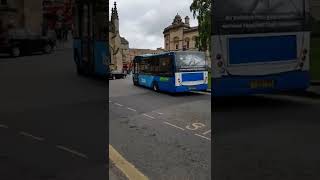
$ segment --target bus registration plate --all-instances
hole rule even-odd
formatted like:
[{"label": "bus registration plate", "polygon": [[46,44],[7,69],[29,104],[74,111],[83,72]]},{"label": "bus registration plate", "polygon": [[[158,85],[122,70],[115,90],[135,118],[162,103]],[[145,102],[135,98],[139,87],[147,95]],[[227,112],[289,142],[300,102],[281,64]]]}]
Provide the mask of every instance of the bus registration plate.
[{"label": "bus registration plate", "polygon": [[195,86],[189,86],[188,89],[191,90],[196,90],[198,88]]},{"label": "bus registration plate", "polygon": [[264,88],[274,88],[274,80],[254,80],[250,82],[250,87],[251,89]]}]

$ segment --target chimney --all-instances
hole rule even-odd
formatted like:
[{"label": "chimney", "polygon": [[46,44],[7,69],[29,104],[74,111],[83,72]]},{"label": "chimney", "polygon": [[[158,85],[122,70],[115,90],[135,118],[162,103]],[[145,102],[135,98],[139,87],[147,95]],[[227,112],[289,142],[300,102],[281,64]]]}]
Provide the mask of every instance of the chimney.
[{"label": "chimney", "polygon": [[185,24],[189,26],[190,26],[190,20],[189,22],[190,19],[187,15],[185,18]]}]

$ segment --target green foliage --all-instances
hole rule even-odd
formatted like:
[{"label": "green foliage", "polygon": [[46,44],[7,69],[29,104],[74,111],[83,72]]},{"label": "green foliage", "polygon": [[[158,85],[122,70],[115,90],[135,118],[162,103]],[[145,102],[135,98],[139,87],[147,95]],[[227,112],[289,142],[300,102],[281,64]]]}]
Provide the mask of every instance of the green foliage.
[{"label": "green foliage", "polygon": [[200,49],[198,50],[204,51],[208,49],[208,48],[211,49],[210,36],[211,38],[211,11],[212,1],[210,0],[193,0],[193,1],[190,7],[190,11],[193,12],[193,17],[198,19],[198,23],[199,39],[196,44],[196,46]]}]

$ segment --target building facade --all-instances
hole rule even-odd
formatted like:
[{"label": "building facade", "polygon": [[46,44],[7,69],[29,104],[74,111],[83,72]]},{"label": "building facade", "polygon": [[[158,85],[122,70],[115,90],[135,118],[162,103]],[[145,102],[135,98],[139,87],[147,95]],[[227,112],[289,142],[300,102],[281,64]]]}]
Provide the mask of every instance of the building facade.
[{"label": "building facade", "polygon": [[28,30],[29,31],[37,34],[42,33],[42,25],[43,21],[42,10],[42,0],[31,0],[33,1],[27,0],[1,0],[0,3],[0,25],[4,28],[10,27],[19,29],[19,28]]},{"label": "building facade", "polygon": [[190,50],[196,50],[196,43],[199,35],[198,34],[198,27],[191,27],[189,22],[189,18],[187,15],[185,18],[185,22],[183,22],[181,16],[177,14],[174,19],[171,25],[165,28],[163,32],[164,36],[164,42],[165,50],[170,50],[168,51],[177,50],[181,50],[185,49]]}]

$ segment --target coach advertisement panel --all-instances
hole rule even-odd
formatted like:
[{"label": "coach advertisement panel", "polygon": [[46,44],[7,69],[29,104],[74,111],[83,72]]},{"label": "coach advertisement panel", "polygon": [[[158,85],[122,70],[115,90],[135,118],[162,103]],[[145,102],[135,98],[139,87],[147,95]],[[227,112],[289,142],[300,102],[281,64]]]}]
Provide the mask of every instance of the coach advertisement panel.
[{"label": "coach advertisement panel", "polygon": [[309,24],[310,18],[308,18],[310,13],[309,8],[309,0],[216,0],[214,3],[213,17],[214,21],[213,26],[213,34],[219,34],[223,35],[232,34],[245,34],[258,33],[281,32],[290,32],[305,31],[309,29]]}]

